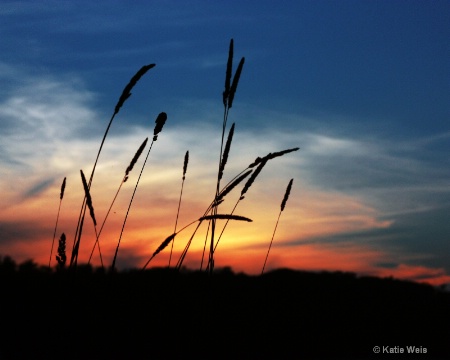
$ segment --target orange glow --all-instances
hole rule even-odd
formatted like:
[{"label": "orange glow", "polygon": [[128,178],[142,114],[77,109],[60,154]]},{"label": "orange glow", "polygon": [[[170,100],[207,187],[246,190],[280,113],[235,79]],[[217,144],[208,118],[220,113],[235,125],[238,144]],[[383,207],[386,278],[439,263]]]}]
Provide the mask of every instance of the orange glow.
[{"label": "orange glow", "polygon": [[[381,268],[375,264],[389,261],[393,256],[380,248],[348,242],[338,244],[308,243],[308,240],[360,231],[389,228],[393,223],[388,220],[380,220],[383,216],[360,199],[339,193],[327,192],[309,187],[299,179],[295,179],[291,194],[280,220],[265,271],[280,267],[316,271],[345,271],[385,277],[390,276],[435,284],[449,283],[449,276],[442,270],[401,264],[391,269]],[[122,238],[117,260],[118,268],[142,267],[165,238],[173,233],[181,181],[181,158],[180,163],[171,167],[164,163],[151,163],[145,170],[134,200]],[[277,177],[279,171],[263,173],[234,212],[252,219],[252,223],[233,221],[229,223],[216,251],[216,267],[230,266],[235,271],[259,275],[271,239],[288,179]],[[38,195],[14,201],[14,195],[4,194],[10,201],[10,205],[0,211],[3,220],[19,227],[34,225],[33,229],[17,228],[17,237],[13,240],[1,243],[0,254],[12,256],[17,262],[33,259],[40,264],[47,265],[59,201],[60,184],[54,183],[51,187]],[[204,215],[213,193],[213,183],[214,171],[208,172],[198,162],[188,169],[177,230]],[[105,266],[110,266],[116,248],[125,215],[139,171],[138,168],[124,185],[113,207],[100,237],[100,242]],[[78,215],[83,198],[83,193],[78,169],[67,174],[67,185],[60,216],[52,261],[54,266],[58,238],[63,231],[67,237],[67,254],[70,258]],[[116,162],[105,160],[99,167],[91,192],[99,230],[111,202],[123,176]],[[184,265],[195,269],[199,269],[208,226],[205,222],[200,228],[193,241]],[[91,218],[86,216],[78,262],[87,262],[95,240],[95,235]],[[175,239],[172,265],[175,265],[183,249],[195,228],[195,224],[178,234]],[[219,212],[229,214],[240,194],[238,190],[228,195]],[[168,266],[170,246],[151,261],[150,266]],[[100,265],[97,248],[93,256],[92,265]],[[219,220],[216,240],[225,222]]]},{"label": "orange glow", "polygon": [[400,279],[409,280],[419,282],[426,283],[437,286],[438,285],[445,284],[450,282],[450,276],[445,274],[445,270],[437,268],[430,268],[422,266],[412,266],[404,264],[400,264],[399,266],[393,269],[376,269],[372,275],[383,277],[392,277]]}]

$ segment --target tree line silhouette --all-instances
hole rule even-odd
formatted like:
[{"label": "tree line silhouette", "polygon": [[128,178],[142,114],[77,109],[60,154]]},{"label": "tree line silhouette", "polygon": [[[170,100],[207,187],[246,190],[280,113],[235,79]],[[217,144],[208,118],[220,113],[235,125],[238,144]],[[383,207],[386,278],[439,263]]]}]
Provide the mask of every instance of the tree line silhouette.
[{"label": "tree line silhouette", "polygon": [[177,271],[171,268],[154,268],[146,270],[111,271],[80,264],[75,271],[68,269],[57,270],[38,266],[32,260],[17,265],[10,257],[2,257],[0,263],[2,330],[0,341],[0,359],[52,358],[69,359],[178,359],[182,358],[217,359],[334,359],[338,358],[379,359],[382,354],[373,354],[373,346],[413,346],[427,348],[426,359],[443,359],[449,356],[450,293],[433,286],[388,278],[360,277],[352,273],[336,272],[310,272],[281,269],[254,276],[234,272],[229,268],[216,268],[213,277],[204,272],[185,270]]}]

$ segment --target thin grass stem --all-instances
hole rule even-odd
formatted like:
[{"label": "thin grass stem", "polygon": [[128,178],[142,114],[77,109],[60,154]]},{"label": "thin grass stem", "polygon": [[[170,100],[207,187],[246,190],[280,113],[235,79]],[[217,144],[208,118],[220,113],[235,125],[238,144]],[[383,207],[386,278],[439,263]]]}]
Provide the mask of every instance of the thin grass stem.
[{"label": "thin grass stem", "polygon": [[[155,66],[155,64],[149,64],[141,67],[130,80],[123,90],[108,124],[102,139],[90,176],[88,184],[88,189],[91,188],[95,172],[99,157],[113,121],[125,102],[131,95],[131,91],[137,83],[146,72]],[[75,233],[70,264],[70,267],[75,266],[76,268],[79,247],[81,239],[82,227],[86,211],[86,197],[85,197],[82,204],[79,216]]]},{"label": "thin grass stem", "polygon": [[162,129],[167,119],[167,115],[165,112],[161,112],[157,117],[155,121],[154,136],[141,169],[140,173],[135,186],[128,208],[126,214],[122,227],[117,246],[115,252],[111,267],[114,272],[115,269],[115,265],[120,244],[131,207],[132,203],[144,169],[153,145]]},{"label": "thin grass stem", "polygon": [[[183,168],[183,172],[182,181],[179,199],[178,204],[177,214],[176,217],[174,229],[174,234],[176,234],[176,232],[179,216],[184,185],[185,179],[189,158],[189,151],[186,151],[184,159]],[[170,267],[173,250],[174,243],[175,241],[175,237],[174,237],[172,242],[171,243],[171,251],[170,251],[168,267]]]},{"label": "thin grass stem", "polygon": [[147,143],[148,139],[148,137],[147,137],[140,146],[132,159],[130,163],[125,171],[125,174],[112,201],[105,217],[103,221],[95,242],[90,255],[88,262],[89,265],[95,248],[95,247],[99,241],[99,239],[107,219],[114,204],[121,189],[123,185],[128,179],[130,173],[138,160],[144,149]]},{"label": "thin grass stem", "polygon": [[278,217],[275,227],[269,246],[265,259],[262,270],[261,275],[263,274],[265,269],[266,263],[268,258],[277,228],[280,218],[281,214],[284,210],[291,191],[292,186],[293,182],[292,178],[289,182],[287,187],[280,207],[280,211]]},{"label": "thin grass stem", "polygon": [[[54,231],[52,242],[52,244],[50,254],[49,263],[48,267],[51,268],[51,261],[54,245],[54,243],[56,235],[57,227],[59,219],[61,206],[64,195],[64,193],[66,185],[66,178],[65,176],[61,186],[60,195],[60,199],[58,209]],[[65,239],[65,234],[64,237]]]},{"label": "thin grass stem", "polygon": [[116,260],[119,248],[123,234],[128,217],[134,197],[136,193],[137,188],[148,158],[152,148],[154,141],[152,141],[143,164],[138,178],[128,207],[122,227],[117,246],[115,252],[111,267],[111,268],[114,272]]},{"label": "thin grass stem", "polygon": [[277,228],[281,214],[281,212],[280,210],[277,220],[273,233],[269,246],[265,259],[262,269],[261,274],[261,276],[264,272],[266,264],[273,241]]}]

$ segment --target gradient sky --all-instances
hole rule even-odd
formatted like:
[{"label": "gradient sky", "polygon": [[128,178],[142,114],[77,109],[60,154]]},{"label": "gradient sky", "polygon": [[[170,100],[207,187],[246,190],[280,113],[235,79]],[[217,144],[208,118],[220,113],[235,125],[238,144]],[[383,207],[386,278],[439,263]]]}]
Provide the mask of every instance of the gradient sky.
[{"label": "gradient sky", "polygon": [[[21,261],[31,258],[45,265],[48,261],[63,177],[68,177],[57,233],[66,232],[70,249],[83,196],[79,169],[89,174],[102,136],[120,94],[132,75],[144,64],[157,64],[137,85],[114,122],[102,153],[91,193],[97,217],[102,221],[128,164],[142,141],[152,133],[157,113],[165,111],[169,118],[152,150],[125,229],[118,258],[119,267],[142,266],[163,239],[173,232],[180,188],[184,153],[189,149],[190,159],[178,225],[183,226],[201,216],[214,195],[223,111],[222,96],[229,41],[234,38],[235,67],[243,55],[246,61],[229,119],[237,124],[224,180],[229,180],[259,156],[299,145],[299,151],[269,162],[235,213],[252,218],[253,223],[230,223],[216,255],[216,266],[232,266],[236,271],[260,272],[288,181],[294,177],[292,192],[277,229],[267,269],[284,266],[310,270],[341,270],[371,275],[388,276],[440,284],[450,282],[450,1],[236,1],[213,1],[2,1],[0,5],[0,184],[0,253]],[[110,262],[125,213],[143,158],[120,193],[100,240],[106,261]],[[204,237],[201,233],[195,240],[185,264],[198,268]],[[85,224],[80,261],[86,260],[93,243],[93,227],[90,221]],[[178,255],[191,234],[187,229],[176,238],[175,249]],[[221,206],[221,212],[229,212],[239,195],[237,191]],[[168,253],[163,252],[150,264],[167,265]]]}]

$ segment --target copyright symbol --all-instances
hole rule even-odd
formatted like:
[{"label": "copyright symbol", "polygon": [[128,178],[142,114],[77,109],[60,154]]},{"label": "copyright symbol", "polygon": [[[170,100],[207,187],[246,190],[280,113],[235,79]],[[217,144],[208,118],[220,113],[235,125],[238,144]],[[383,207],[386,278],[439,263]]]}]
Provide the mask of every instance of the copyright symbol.
[{"label": "copyright symbol", "polygon": [[379,353],[380,351],[380,347],[379,346],[375,346],[373,349],[374,354],[375,353]]}]

